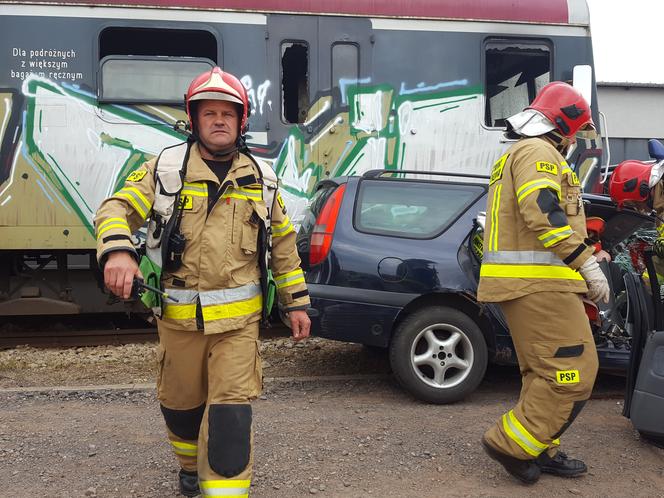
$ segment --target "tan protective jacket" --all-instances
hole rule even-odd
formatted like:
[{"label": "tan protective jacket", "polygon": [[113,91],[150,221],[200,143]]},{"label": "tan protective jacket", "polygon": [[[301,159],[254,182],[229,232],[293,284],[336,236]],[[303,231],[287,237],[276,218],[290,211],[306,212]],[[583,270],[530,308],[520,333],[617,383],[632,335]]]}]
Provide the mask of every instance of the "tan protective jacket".
[{"label": "tan protective jacket", "polygon": [[588,290],[584,280],[576,270],[593,254],[593,247],[587,244],[586,223],[578,178],[549,141],[539,137],[518,140],[493,167],[490,180],[484,237],[484,251],[477,299],[486,302],[497,302],[509,300],[539,291],[556,291],[584,293]]},{"label": "tan protective jacket", "polygon": [[[660,180],[652,190],[653,200],[653,208],[656,212],[659,219],[656,224],[656,228],[658,233],[658,238],[664,238],[664,224],[660,219],[664,219],[664,180]],[[659,285],[664,285],[664,261],[657,256],[653,256],[653,262],[657,275]],[[649,278],[647,270],[643,273],[645,278]]]},{"label": "tan protective jacket", "polygon": [[[184,329],[195,330],[204,326],[205,335],[239,329],[261,317],[262,305],[258,242],[259,226],[268,214],[268,208],[262,198],[262,187],[258,180],[260,173],[249,157],[237,154],[221,189],[223,193],[208,215],[208,182],[219,186],[219,180],[202,159],[196,143],[191,148],[182,192],[183,208],[180,229],[186,240],[181,266],[175,273],[162,273],[162,284],[166,292],[180,301],[176,304],[165,300],[162,319],[170,325]],[[152,159],[129,175],[123,187],[102,203],[95,218],[98,260],[102,266],[109,251],[123,249],[136,254],[130,238],[131,234],[143,225],[150,214],[154,200],[156,159]],[[306,308],[310,303],[295,244],[296,235],[281,197],[277,190],[275,206],[271,214],[272,243],[271,266],[277,287],[279,301],[286,310]]]}]

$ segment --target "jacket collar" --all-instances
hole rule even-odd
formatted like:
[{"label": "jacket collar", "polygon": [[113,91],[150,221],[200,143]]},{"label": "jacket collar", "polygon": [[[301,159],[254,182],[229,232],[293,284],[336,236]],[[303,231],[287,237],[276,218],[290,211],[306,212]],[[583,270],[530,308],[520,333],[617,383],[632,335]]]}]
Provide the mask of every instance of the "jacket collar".
[{"label": "jacket collar", "polygon": [[[196,143],[191,146],[185,181],[190,182],[194,182],[209,181],[215,183],[218,187],[219,183],[218,178],[201,157],[199,146]],[[224,182],[225,183],[231,182],[234,186],[238,186],[237,179],[252,175],[258,178],[253,162],[246,156],[240,153],[236,153],[233,162]]]}]

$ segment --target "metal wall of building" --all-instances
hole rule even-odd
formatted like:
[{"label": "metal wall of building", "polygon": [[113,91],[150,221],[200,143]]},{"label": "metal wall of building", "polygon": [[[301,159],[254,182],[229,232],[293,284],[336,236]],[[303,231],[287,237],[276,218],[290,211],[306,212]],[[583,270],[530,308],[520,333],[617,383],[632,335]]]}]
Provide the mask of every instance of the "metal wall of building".
[{"label": "metal wall of building", "polygon": [[625,159],[633,159],[644,160],[649,159],[647,145],[647,140],[653,138],[664,141],[664,86],[644,86],[629,84],[598,83],[598,103],[600,111],[606,116],[606,127],[602,122],[602,133],[605,137],[608,131],[610,150],[610,164],[616,164]]}]

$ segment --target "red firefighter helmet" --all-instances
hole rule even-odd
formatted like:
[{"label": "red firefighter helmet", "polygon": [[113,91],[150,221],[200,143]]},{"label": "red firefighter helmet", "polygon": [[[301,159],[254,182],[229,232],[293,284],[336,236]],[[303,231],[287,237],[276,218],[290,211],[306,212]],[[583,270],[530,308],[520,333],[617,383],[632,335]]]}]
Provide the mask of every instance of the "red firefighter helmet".
[{"label": "red firefighter helmet", "polygon": [[240,115],[240,136],[244,135],[247,130],[247,123],[249,112],[249,102],[246,90],[238,78],[218,67],[215,67],[210,70],[203,73],[194,79],[191,83],[185,96],[185,106],[187,115],[193,131],[194,131],[194,124],[192,103],[198,100],[222,100],[239,104],[242,108]]},{"label": "red firefighter helmet", "polygon": [[620,208],[626,202],[632,201],[641,202],[646,202],[650,194],[650,190],[655,184],[651,185],[651,175],[653,168],[653,164],[643,162],[635,160],[626,160],[617,165],[610,178],[609,187],[609,193],[612,199]]},{"label": "red firefighter helmet", "polygon": [[545,85],[539,92],[533,101],[526,109],[533,109],[544,115],[564,137],[573,137],[578,131],[589,129],[595,130],[589,105],[579,90],[564,82],[556,81]]}]

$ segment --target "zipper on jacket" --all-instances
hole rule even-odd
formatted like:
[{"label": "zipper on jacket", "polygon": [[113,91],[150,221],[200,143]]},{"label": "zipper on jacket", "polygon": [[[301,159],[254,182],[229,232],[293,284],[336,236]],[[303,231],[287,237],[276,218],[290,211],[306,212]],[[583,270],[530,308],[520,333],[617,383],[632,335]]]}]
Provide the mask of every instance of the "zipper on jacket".
[{"label": "zipper on jacket", "polygon": [[217,202],[226,191],[228,187],[234,185],[230,180],[223,183],[219,188],[217,192],[212,199],[208,204],[207,214],[206,218],[208,217]]},{"label": "zipper on jacket", "polygon": [[197,298],[196,307],[196,320],[197,330],[204,330],[204,321],[202,313],[202,308],[200,300],[200,298]]}]

